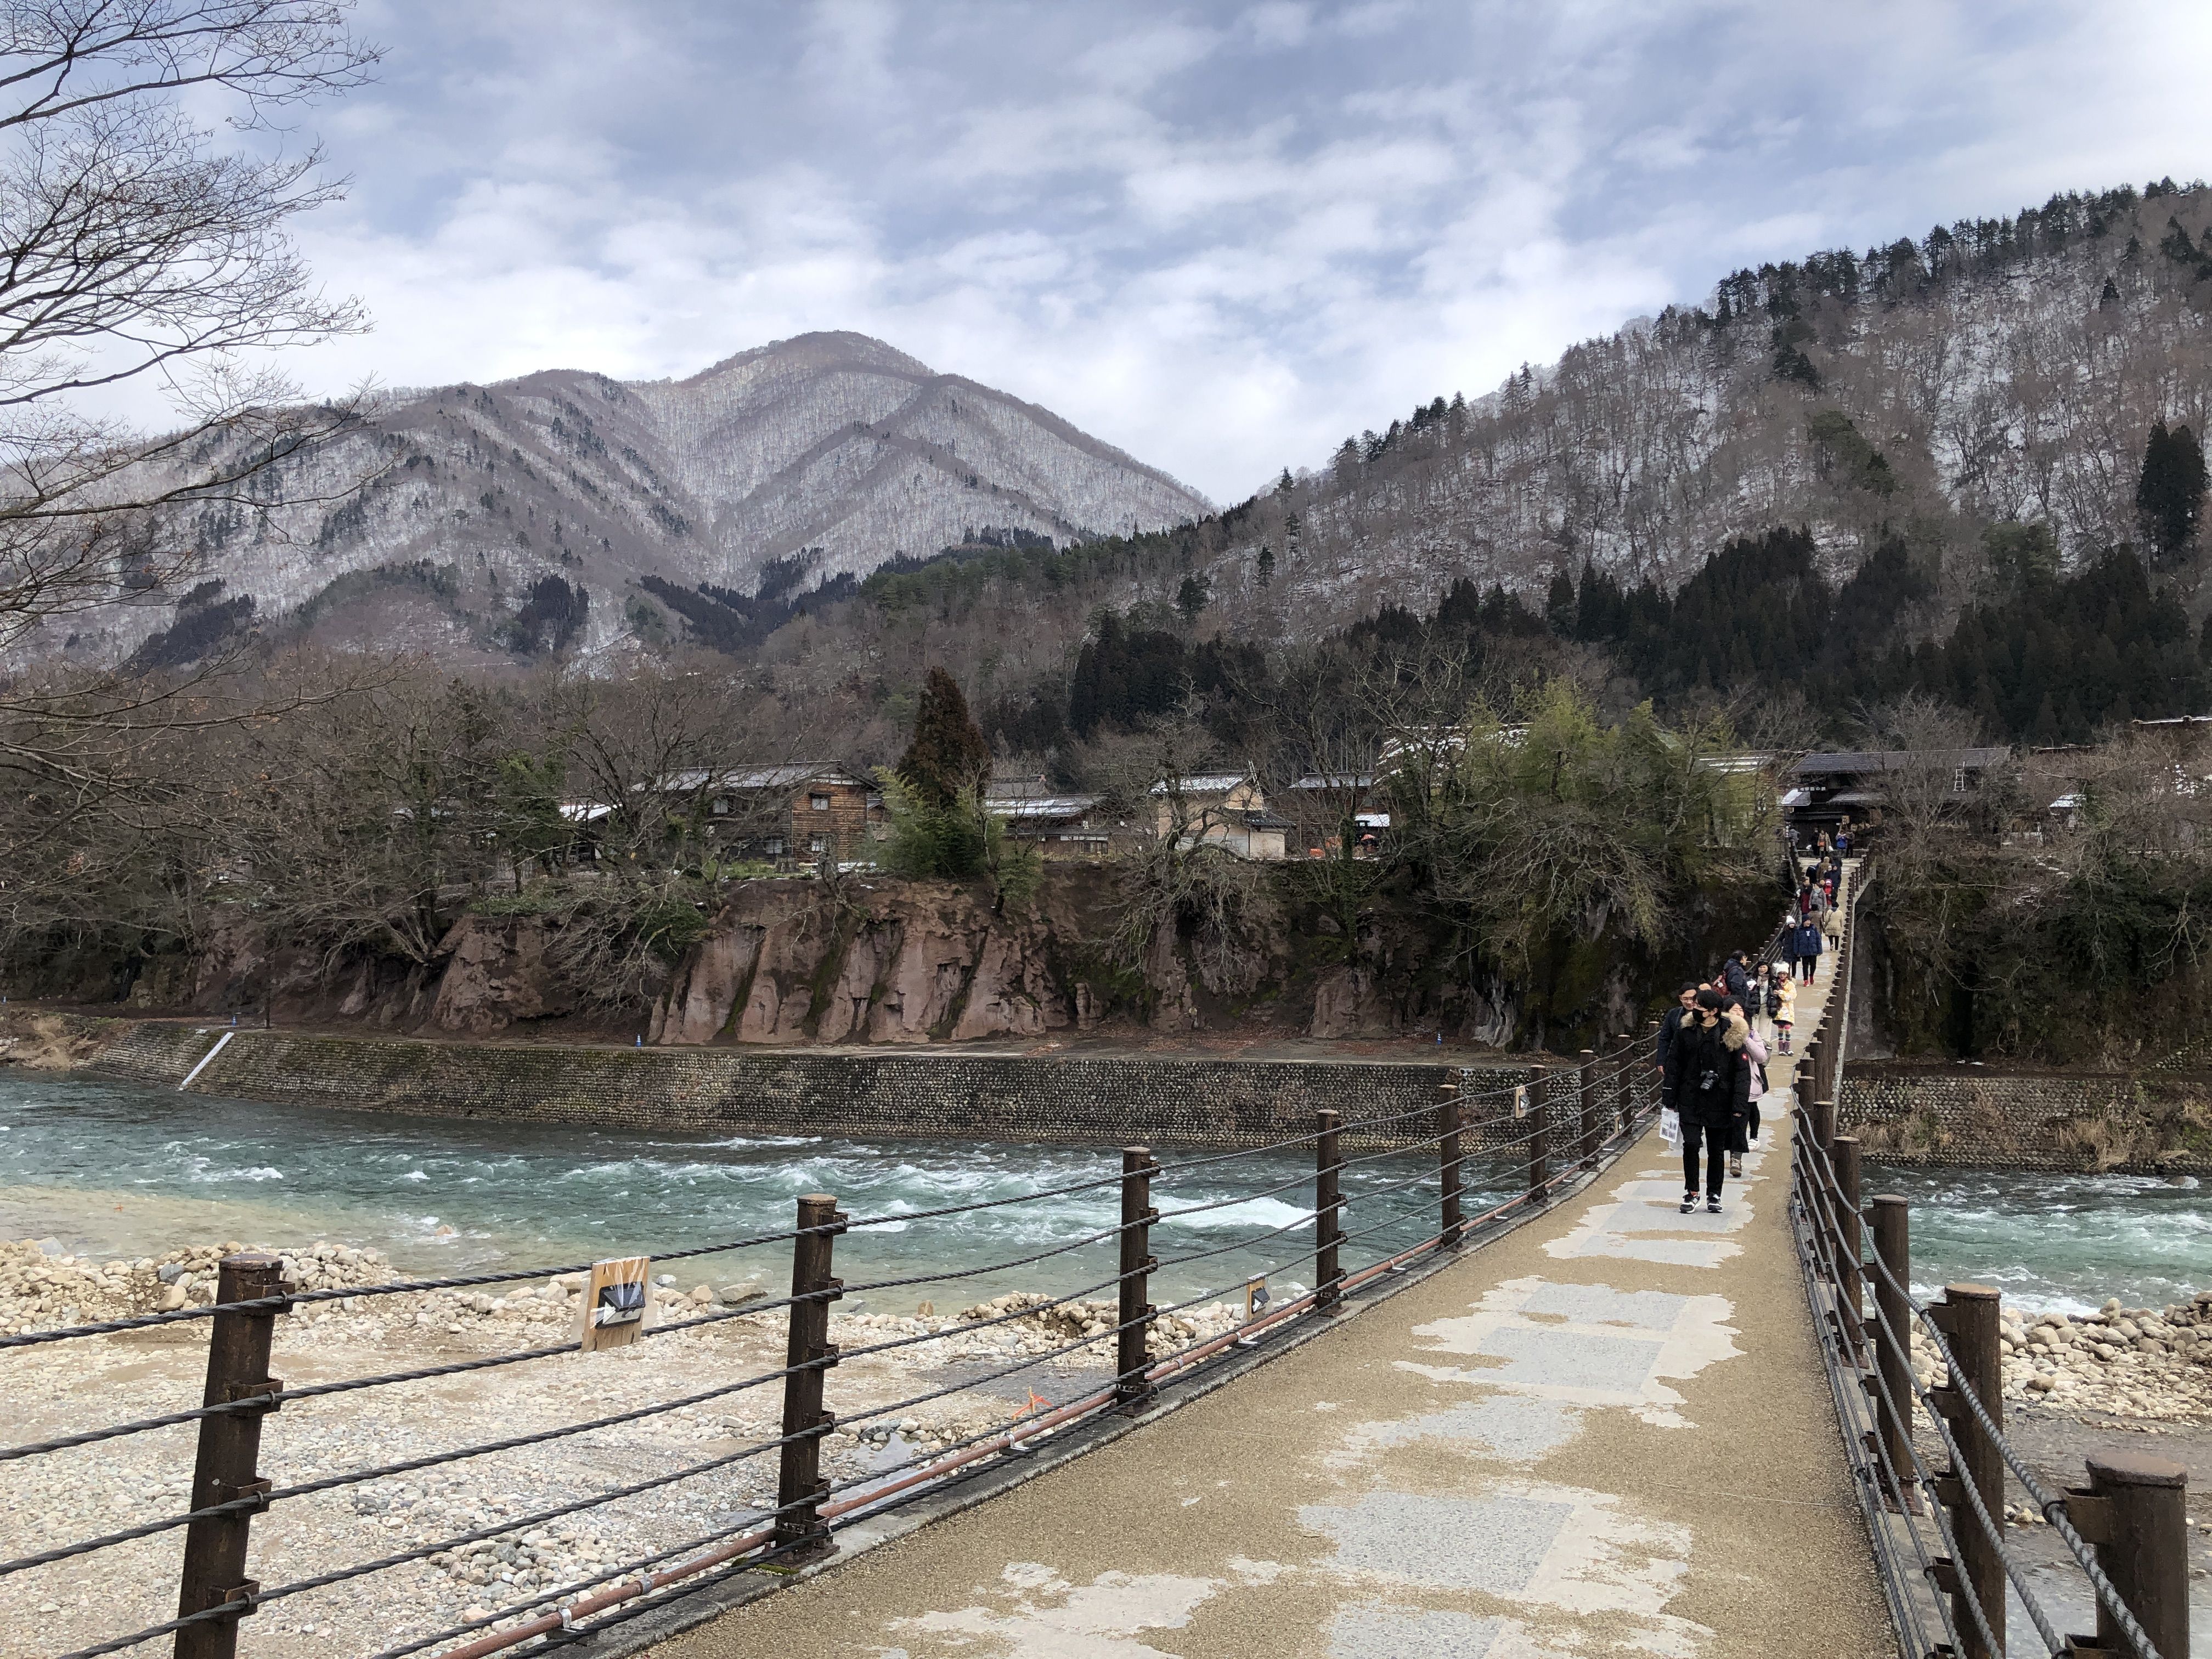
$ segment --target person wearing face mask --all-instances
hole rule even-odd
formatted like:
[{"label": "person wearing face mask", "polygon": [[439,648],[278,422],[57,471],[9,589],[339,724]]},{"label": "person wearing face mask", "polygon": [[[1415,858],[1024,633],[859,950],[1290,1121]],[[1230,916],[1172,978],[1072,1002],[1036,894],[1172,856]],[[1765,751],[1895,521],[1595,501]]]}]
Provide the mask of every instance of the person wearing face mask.
[{"label": "person wearing face mask", "polygon": [[1753,1069],[1744,1045],[1746,1028],[1741,1018],[1727,1019],[1721,994],[1709,989],[1698,993],[1694,1012],[1684,1021],[1670,1048],[1662,1085],[1662,1103],[1676,1112],[1681,1132],[1686,1189],[1680,1212],[1690,1213],[1697,1208],[1702,1156],[1706,1209],[1720,1214],[1727,1158],[1748,1114]]}]

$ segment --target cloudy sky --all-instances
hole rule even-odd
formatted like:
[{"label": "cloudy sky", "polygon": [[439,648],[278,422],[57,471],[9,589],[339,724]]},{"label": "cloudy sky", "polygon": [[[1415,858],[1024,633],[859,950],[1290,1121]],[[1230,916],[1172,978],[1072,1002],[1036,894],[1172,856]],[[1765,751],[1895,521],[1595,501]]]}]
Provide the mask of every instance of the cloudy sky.
[{"label": "cloudy sky", "polygon": [[1735,265],[1923,233],[1933,221],[2007,212],[2062,189],[2212,173],[2200,67],[2212,58],[2212,5],[2118,3],[1661,3],[1155,4],[561,0],[363,0],[361,31],[389,48],[377,83],[311,117],[353,193],[305,225],[304,244],[331,285],[366,300],[377,331],[297,358],[294,370],[320,388],[368,374],[401,386],[573,366],[635,379],[688,374],[741,349],[811,329],[851,329],[1040,403],[1224,501],[1440,392],[1487,391],[1516,366],[1708,289]]}]

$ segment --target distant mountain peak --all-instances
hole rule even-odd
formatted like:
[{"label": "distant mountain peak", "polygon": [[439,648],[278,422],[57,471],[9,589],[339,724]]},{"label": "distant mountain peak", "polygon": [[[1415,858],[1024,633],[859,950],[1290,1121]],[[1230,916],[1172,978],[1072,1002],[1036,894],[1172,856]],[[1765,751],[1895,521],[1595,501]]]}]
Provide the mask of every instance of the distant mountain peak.
[{"label": "distant mountain peak", "polygon": [[[684,379],[624,383],[583,368],[546,369],[491,385],[456,384],[395,397],[376,419],[280,466],[276,485],[288,500],[264,521],[221,506],[187,508],[180,532],[198,542],[204,577],[222,582],[240,628],[302,618],[321,634],[421,648],[459,662],[549,649],[529,608],[558,603],[561,644],[601,649],[635,634],[649,643],[681,637],[689,625],[648,592],[755,593],[765,572],[806,587],[869,573],[897,556],[926,557],[984,533],[1057,542],[1168,527],[1212,510],[1199,493],[1018,397],[934,369],[881,340],[854,331],[825,330],[744,349]],[[152,602],[121,609],[53,647],[113,661],[165,630],[172,651],[188,619]],[[196,613],[188,636],[197,641],[212,624]],[[348,498],[344,483],[371,481]]]},{"label": "distant mountain peak", "polygon": [[686,378],[657,383],[690,387],[707,383],[727,374],[740,373],[766,363],[805,372],[845,367],[932,378],[935,370],[878,338],[850,331],[815,331],[738,351]]}]

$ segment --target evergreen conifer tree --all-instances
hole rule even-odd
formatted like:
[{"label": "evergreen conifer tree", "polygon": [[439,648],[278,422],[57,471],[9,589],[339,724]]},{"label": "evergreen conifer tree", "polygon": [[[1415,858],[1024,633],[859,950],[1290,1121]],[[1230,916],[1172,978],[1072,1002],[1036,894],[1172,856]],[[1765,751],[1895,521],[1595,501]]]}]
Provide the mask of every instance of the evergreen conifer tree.
[{"label": "evergreen conifer tree", "polygon": [[1577,596],[1572,579],[1564,568],[1556,574],[1550,586],[1547,606],[1547,620],[1553,631],[1564,635],[1570,635],[1574,632],[1577,617]]},{"label": "evergreen conifer tree", "polygon": [[933,666],[925,679],[911,742],[895,769],[920,805],[941,811],[964,796],[980,796],[988,779],[991,758],[988,745],[972,716],[958,685],[943,668]]},{"label": "evergreen conifer tree", "polygon": [[1205,577],[1196,573],[1182,578],[1176,596],[1176,606],[1187,623],[1194,623],[1199,614],[1210,599],[1210,585]]},{"label": "evergreen conifer tree", "polygon": [[2185,423],[2169,430],[2162,420],[2154,422],[2148,441],[2136,496],[2136,506],[2143,532],[2159,555],[2170,560],[2194,538],[2201,516],[2208,476],[2203,453],[2192,431]]}]

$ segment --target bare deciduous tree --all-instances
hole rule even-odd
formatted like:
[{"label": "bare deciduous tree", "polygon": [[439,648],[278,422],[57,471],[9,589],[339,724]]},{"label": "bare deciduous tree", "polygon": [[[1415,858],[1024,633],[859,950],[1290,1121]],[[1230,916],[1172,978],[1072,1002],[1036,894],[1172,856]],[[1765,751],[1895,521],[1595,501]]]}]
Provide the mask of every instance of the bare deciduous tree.
[{"label": "bare deciduous tree", "polygon": [[[126,764],[146,730],[183,717],[189,690],[121,670],[90,676],[27,672],[24,653],[45,627],[118,602],[162,598],[191,571],[198,550],[191,520],[215,505],[266,519],[272,469],[359,418],[359,399],[309,404],[260,361],[264,351],[362,330],[367,323],[356,301],[325,295],[289,235],[290,222],[341,193],[313,144],[292,152],[278,112],[360,83],[377,52],[348,34],[346,0],[6,0],[0,3],[0,652],[18,664],[0,695],[0,771],[81,799]],[[94,410],[93,399],[129,384],[158,386],[176,412],[171,430],[152,437]],[[231,143],[187,116],[181,100],[215,91],[232,99]]]}]

